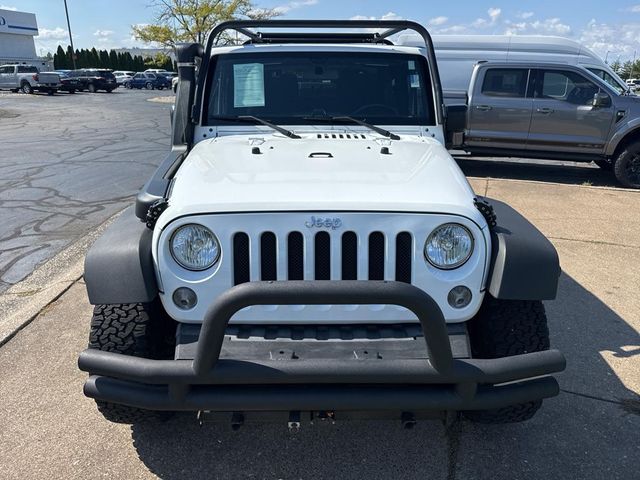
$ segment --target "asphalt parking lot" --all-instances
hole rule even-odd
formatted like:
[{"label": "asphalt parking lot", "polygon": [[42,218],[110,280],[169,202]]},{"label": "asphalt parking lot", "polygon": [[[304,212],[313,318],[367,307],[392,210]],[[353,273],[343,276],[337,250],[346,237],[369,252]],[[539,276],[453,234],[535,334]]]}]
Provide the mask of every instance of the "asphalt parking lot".
[{"label": "asphalt parking lot", "polygon": [[[557,301],[546,303],[553,347],[566,353],[568,370],[559,377],[562,395],[547,401],[535,419],[518,425],[484,426],[461,421],[449,430],[436,420],[420,422],[413,430],[402,430],[399,421],[344,422],[304,427],[293,435],[282,425],[248,425],[235,433],[228,424],[198,426],[193,415],[180,415],[165,423],[131,426],[108,424],[98,415],[92,402],[81,394],[85,375],[76,369],[76,356],[86,345],[91,310],[81,280],[70,279],[62,294],[0,349],[0,478],[208,478],[307,479],[319,478],[514,479],[562,478],[571,479],[637,479],[640,454],[640,302],[637,287],[640,283],[640,193],[617,188],[609,175],[592,166],[539,164],[467,159],[460,161],[477,193],[507,201],[531,220],[552,240],[560,254],[563,272]],[[10,241],[53,243],[58,250],[83,237],[126,204],[162,156],[168,142],[168,106],[145,101],[159,92],[121,92],[109,95],[78,95],[72,98],[0,96],[0,111],[18,112],[19,125],[0,117],[0,139],[9,138],[10,157],[2,156],[0,173],[6,186],[0,190],[1,223],[0,252],[14,255]],[[74,117],[80,125],[104,115],[105,128],[94,125],[83,134],[60,123]],[[32,267],[51,255],[40,249],[22,261]],[[39,134],[29,138],[19,132],[36,125]],[[15,262],[16,279],[31,270]],[[46,109],[59,120],[41,119],[41,111]],[[15,291],[15,295],[30,296],[34,290]],[[99,107],[83,114],[88,104]],[[5,240],[5,231],[16,233]]]},{"label": "asphalt parking lot", "polygon": [[74,95],[62,93],[50,97],[45,94],[29,95],[0,92],[0,136],[2,149],[0,159],[0,293],[26,277],[39,265],[125,207],[166,153],[169,143],[169,104],[145,101],[150,98],[171,95],[165,91],[131,91],[120,88],[112,93],[78,93]]}]

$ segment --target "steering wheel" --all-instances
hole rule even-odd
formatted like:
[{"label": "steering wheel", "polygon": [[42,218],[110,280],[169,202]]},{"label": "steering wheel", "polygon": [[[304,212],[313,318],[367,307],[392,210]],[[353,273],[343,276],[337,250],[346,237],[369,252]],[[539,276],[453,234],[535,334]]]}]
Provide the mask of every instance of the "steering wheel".
[{"label": "steering wheel", "polygon": [[351,115],[359,115],[367,113],[367,111],[371,110],[373,111],[368,113],[388,112],[393,115],[397,116],[399,112],[395,108],[385,104],[366,104],[353,111]]}]

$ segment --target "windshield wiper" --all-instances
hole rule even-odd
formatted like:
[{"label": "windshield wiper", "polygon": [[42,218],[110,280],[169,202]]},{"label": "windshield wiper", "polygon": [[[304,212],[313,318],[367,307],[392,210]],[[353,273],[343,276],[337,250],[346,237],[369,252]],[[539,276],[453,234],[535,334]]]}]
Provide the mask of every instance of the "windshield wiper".
[{"label": "windshield wiper", "polygon": [[210,118],[214,119],[226,121],[248,122],[255,123],[259,123],[264,125],[284,135],[289,138],[294,139],[300,139],[301,137],[297,135],[293,132],[289,130],[272,123],[266,120],[253,116],[247,116],[213,116]]},{"label": "windshield wiper", "polygon": [[309,116],[302,119],[307,120],[314,120],[337,121],[345,121],[352,122],[370,129],[371,130],[393,140],[400,140],[401,137],[387,130],[377,126],[361,120],[348,116]]}]

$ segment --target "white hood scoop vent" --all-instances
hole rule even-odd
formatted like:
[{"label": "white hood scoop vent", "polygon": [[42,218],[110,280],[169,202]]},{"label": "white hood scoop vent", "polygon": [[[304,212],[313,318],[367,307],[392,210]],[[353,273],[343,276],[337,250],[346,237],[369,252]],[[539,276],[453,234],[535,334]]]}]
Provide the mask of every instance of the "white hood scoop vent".
[{"label": "white hood scoop vent", "polygon": [[348,140],[367,140],[367,136],[363,134],[357,134],[349,133],[351,134],[343,133],[326,133],[322,134],[317,134],[317,139],[326,139],[337,140],[341,139]]}]

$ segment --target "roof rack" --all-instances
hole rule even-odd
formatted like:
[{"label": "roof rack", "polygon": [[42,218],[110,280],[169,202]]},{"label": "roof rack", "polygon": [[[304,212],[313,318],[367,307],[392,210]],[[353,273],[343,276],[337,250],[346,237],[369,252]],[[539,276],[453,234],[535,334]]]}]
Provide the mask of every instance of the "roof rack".
[{"label": "roof rack", "polygon": [[[235,20],[223,22],[215,26],[208,36],[200,70],[207,73],[213,48],[228,45],[228,40],[221,44],[225,32],[234,31],[248,38],[245,44],[284,43],[332,43],[355,44],[361,43],[368,44],[393,44],[388,38],[403,31],[411,30],[419,34],[424,41],[430,70],[430,74],[435,86],[435,94],[439,110],[443,109],[443,97],[432,39],[425,27],[416,22],[405,20]],[[196,99],[193,111],[193,123],[198,123],[200,119],[202,98],[206,73],[198,75]],[[347,33],[335,32],[339,29],[380,29],[382,32]],[[266,32],[255,31],[259,28],[307,30],[307,32]],[[438,110],[437,116],[439,122],[443,121],[443,113]],[[325,32],[310,31],[308,30],[333,30],[334,32]]]}]

